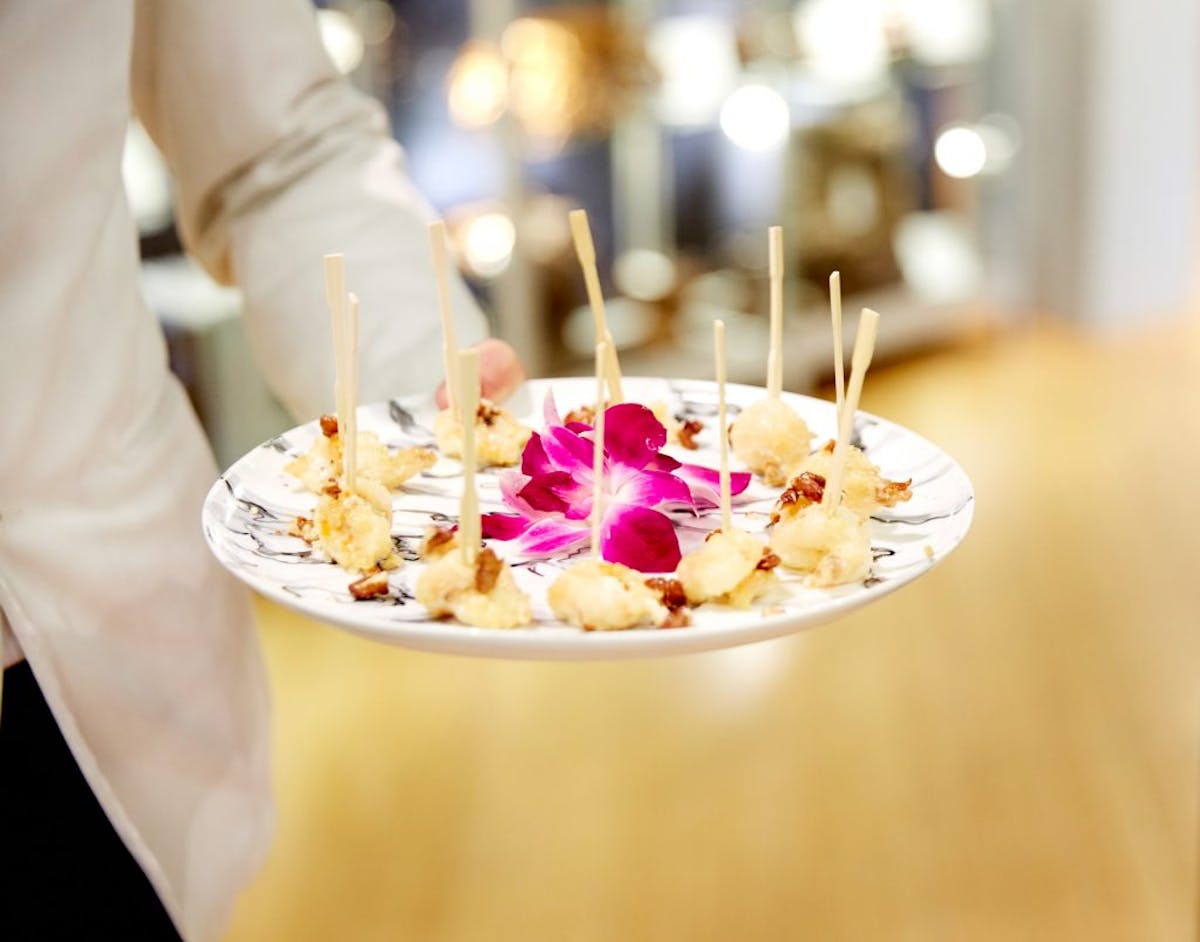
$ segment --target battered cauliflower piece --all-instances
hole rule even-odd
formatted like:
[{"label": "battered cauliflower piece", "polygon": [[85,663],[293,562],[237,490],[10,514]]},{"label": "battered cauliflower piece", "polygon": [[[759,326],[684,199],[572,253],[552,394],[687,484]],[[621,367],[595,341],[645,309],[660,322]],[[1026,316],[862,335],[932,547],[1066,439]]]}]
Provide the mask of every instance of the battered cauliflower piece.
[{"label": "battered cauliflower piece", "polygon": [[680,623],[664,601],[664,593],[647,584],[645,576],[628,567],[588,557],[576,563],[559,576],[550,587],[547,598],[554,615],[561,620],[586,630],[621,630],[646,625],[666,627]]},{"label": "battered cauliflower piece", "polygon": [[480,549],[472,566],[463,561],[457,533],[444,537],[449,531],[437,531],[443,538],[428,537],[422,547],[423,554],[430,562],[418,578],[415,589],[415,597],[435,618],[452,617],[463,624],[487,628],[515,628],[528,625],[533,617],[529,598],[517,587],[510,568],[489,548]]},{"label": "battered cauliflower piece", "polygon": [[[395,490],[402,486],[406,481],[433,466],[438,456],[430,449],[416,447],[390,452],[376,434],[368,431],[357,434],[357,476],[376,482],[386,489]],[[308,490],[314,493],[322,493],[342,468],[342,443],[335,416],[321,416],[322,436],[315,441],[309,452],[292,460],[284,468],[285,472],[298,478]]]},{"label": "battered cauliflower piece", "polygon": [[[868,517],[881,507],[890,507],[912,498],[911,481],[897,482],[885,479],[876,465],[871,462],[859,448],[850,445],[843,485],[842,504],[861,516]],[[807,473],[821,479],[822,486],[831,473],[836,443],[831,440],[824,447],[805,458],[796,469],[797,474]]]},{"label": "battered cauliflower piece", "polygon": [[400,563],[391,535],[391,519],[390,504],[386,512],[375,506],[372,501],[356,493],[348,493],[331,488],[329,493],[323,494],[318,500],[312,528],[319,543],[332,560],[344,568],[361,573],[396,568]]},{"label": "battered cauliflower piece", "polygon": [[772,571],[780,562],[779,557],[752,535],[734,528],[730,531],[718,530],[711,533],[701,548],[682,559],[676,573],[682,585],[689,603],[695,605],[711,601],[745,609],[778,581]]},{"label": "battered cauliflower piece", "polygon": [[753,472],[762,476],[765,483],[772,486],[782,486],[796,467],[809,454],[811,434],[805,421],[789,406],[781,400],[764,399],[744,410],[729,428],[729,440],[735,455]]},{"label": "battered cauliflower piece", "polygon": [[793,505],[774,527],[769,546],[778,556],[785,567],[807,573],[809,584],[820,588],[861,581],[869,575],[872,557],[867,520],[844,506],[831,513],[822,504],[810,503],[798,508]]},{"label": "battered cauliflower piece", "polygon": [[[479,467],[519,465],[525,445],[532,434],[532,429],[522,425],[507,411],[497,407],[487,399],[481,399],[476,414],[475,440],[477,463]],[[434,431],[440,451],[448,457],[462,458],[462,427],[456,416],[447,409],[436,414],[434,421]]]}]

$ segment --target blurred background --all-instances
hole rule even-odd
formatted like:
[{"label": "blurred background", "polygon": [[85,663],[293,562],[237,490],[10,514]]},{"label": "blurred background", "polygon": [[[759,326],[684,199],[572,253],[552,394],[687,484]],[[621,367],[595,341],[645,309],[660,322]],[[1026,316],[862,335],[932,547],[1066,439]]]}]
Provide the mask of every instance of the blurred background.
[{"label": "blurred background", "polygon": [[[864,406],[928,435],[963,463],[979,491],[975,531],[954,558],[909,589],[831,627],[743,650],[631,664],[555,665],[477,662],[378,648],[262,604],[259,611],[275,695],[280,832],[271,861],[244,901],[230,939],[1194,939],[1200,752],[1200,580],[1196,580],[1200,375],[1196,264],[1200,257],[1200,5],[1183,0],[614,0],[605,4],[491,0],[347,0],[318,4],[321,33],[338,68],[386,105],[417,185],[449,222],[460,271],[533,374],[588,372],[592,331],[566,213],[583,206],[591,218],[613,332],[628,374],[708,376],[711,318],[730,323],[730,379],[761,383],[766,342],[766,227],[785,227],[786,387],[822,395],[830,373],[826,279],[840,270],[849,314],[868,304],[885,317]],[[169,177],[144,132],[130,128],[125,178],[142,234],[145,291],[222,465],[292,423],[262,386],[242,334],[238,292],[216,286],[178,251]]]}]

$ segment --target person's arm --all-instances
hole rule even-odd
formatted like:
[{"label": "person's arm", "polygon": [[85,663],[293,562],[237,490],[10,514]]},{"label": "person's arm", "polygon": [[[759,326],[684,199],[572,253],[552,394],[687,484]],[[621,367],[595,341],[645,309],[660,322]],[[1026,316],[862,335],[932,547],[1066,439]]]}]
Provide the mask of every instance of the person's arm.
[{"label": "person's arm", "polygon": [[[333,402],[330,321],[324,298],[322,256],[329,252],[345,252],[348,286],[362,301],[360,402],[433,389],[441,377],[440,327],[426,228],[431,212],[404,175],[402,151],[390,136],[383,108],[338,76],[319,43],[313,9],[308,0],[138,0],[131,85],[137,114],[164,154],[178,181],[177,213],[185,246],[218,281],[237,283],[245,293],[248,333],[269,385],[298,418],[311,418]],[[452,287],[459,343],[474,343],[484,334],[483,316],[457,277]]]}]

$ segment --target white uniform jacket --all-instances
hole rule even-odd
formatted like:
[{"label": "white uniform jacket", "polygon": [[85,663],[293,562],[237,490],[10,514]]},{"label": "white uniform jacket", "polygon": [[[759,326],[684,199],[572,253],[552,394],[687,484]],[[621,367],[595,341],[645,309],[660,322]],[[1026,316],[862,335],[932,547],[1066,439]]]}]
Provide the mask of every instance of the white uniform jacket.
[{"label": "white uniform jacket", "polygon": [[[266,684],[245,594],[216,566],[202,542],[198,511],[217,471],[185,396],[167,370],[164,339],[139,295],[137,239],[121,184],[122,149],[132,103],[177,176],[179,220],[187,247],[216,278],[244,288],[250,338],[270,384],[295,414],[309,419],[332,404],[332,360],[320,257],[329,251],[345,252],[349,285],[362,300],[361,400],[432,388],[440,378],[440,342],[423,204],[408,185],[381,109],[336,75],[318,41],[308,0],[16,0],[0,4],[0,604],[11,650],[14,634],[94,791],[187,939],[216,939],[224,929],[234,900],[261,862],[271,834]],[[481,336],[479,313],[460,284],[455,287],[462,343]]]}]

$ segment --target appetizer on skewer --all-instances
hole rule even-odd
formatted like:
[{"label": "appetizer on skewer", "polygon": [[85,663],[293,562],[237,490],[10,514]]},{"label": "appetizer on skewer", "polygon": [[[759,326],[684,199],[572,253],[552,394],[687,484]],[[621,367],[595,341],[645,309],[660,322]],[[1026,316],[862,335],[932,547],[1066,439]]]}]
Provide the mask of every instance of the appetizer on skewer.
[{"label": "appetizer on skewer", "polygon": [[[429,534],[422,546],[422,556],[429,563],[419,576],[415,588],[416,600],[426,607],[434,618],[451,617],[467,625],[491,628],[514,628],[528,624],[532,617],[530,600],[517,586],[510,568],[489,548],[481,548],[481,528],[475,477],[475,440],[473,424],[463,422],[463,449],[464,480],[460,508],[460,523],[457,531],[442,530]],[[477,411],[479,397],[478,353],[473,349],[459,353],[455,374],[460,382],[455,401],[467,416]]]},{"label": "appetizer on skewer", "polygon": [[[392,453],[374,432],[364,431],[357,434],[358,470],[361,484],[363,480],[376,482],[387,490],[397,490],[408,480],[433,466],[438,456],[431,449],[419,447],[404,448]],[[285,472],[299,479],[308,491],[320,494],[337,478],[342,461],[343,441],[336,415],[323,415],[320,420],[321,436],[316,439],[308,452],[294,459],[283,468]]]},{"label": "appetizer on skewer", "polygon": [[805,421],[789,406],[781,400],[782,380],[782,235],[780,227],[776,226],[769,229],[770,306],[770,337],[768,361],[768,397],[744,410],[728,430],[729,440],[735,454],[751,471],[761,476],[767,485],[778,486],[785,484],[794,467],[809,454],[811,434]]},{"label": "appetizer on skewer", "polygon": [[[440,452],[448,457],[462,458],[464,433],[462,414],[456,403],[459,387],[457,372],[457,344],[451,309],[449,286],[449,263],[447,255],[445,224],[440,219],[429,225],[429,238],[435,273],[443,335],[443,356],[448,406],[435,416],[433,428]],[[510,466],[519,464],[524,447],[533,431],[522,425],[508,412],[486,399],[479,399],[474,415],[476,467]]]},{"label": "appetizer on skewer", "polygon": [[[772,571],[779,562],[779,558],[759,540],[750,534],[734,528],[732,521],[729,470],[729,443],[723,435],[720,441],[720,494],[721,528],[709,534],[701,548],[683,557],[677,569],[677,575],[689,603],[693,605],[714,601],[739,607],[746,607],[771,588],[776,579]],[[726,417],[726,368],[724,334],[724,323],[718,319],[714,324],[714,346],[718,395],[718,426],[724,428]]]},{"label": "appetizer on skewer", "polygon": [[611,563],[602,559],[600,527],[603,497],[605,416],[605,364],[609,362],[606,341],[596,345],[597,397],[594,409],[591,556],[577,562],[555,579],[548,592],[547,600],[555,617],[586,630],[621,630],[649,624],[661,627],[674,627],[688,624],[688,614],[682,604],[682,588],[673,580],[658,578],[648,579],[636,570],[619,563]]},{"label": "appetizer on skewer", "polygon": [[785,567],[807,573],[809,585],[824,587],[859,581],[869,574],[872,558],[867,518],[854,512],[842,503],[842,489],[849,457],[849,440],[865,374],[873,352],[879,314],[865,308],[860,319],[853,357],[850,384],[840,421],[838,441],[828,479],[819,482],[812,473],[798,476],[795,489],[788,489],[792,499],[781,503],[769,544]]},{"label": "appetizer on skewer", "polygon": [[[358,299],[352,292],[347,299],[344,292],[344,273],[342,255],[326,256],[326,279],[332,318],[335,359],[335,397],[338,413],[335,426],[348,430],[344,447],[339,448],[337,466],[331,465],[332,477],[323,482],[312,522],[301,518],[296,521],[296,532],[322,548],[334,562],[347,569],[369,577],[402,564],[391,536],[391,495],[378,480],[359,476],[357,447],[358,437],[354,419],[357,391]],[[378,577],[354,582],[350,589],[357,599],[387,593],[386,577],[381,581]],[[323,422],[323,430],[332,424]]]},{"label": "appetizer on skewer", "polygon": [[[841,504],[861,516],[868,517],[880,508],[894,506],[911,498],[911,481],[892,481],[883,476],[879,467],[870,461],[862,450],[852,445],[848,445]],[[821,492],[833,471],[837,441],[831,439],[822,447],[803,460],[797,468],[797,475],[789,485],[789,491],[800,476],[808,475],[811,480],[820,481]]]}]

